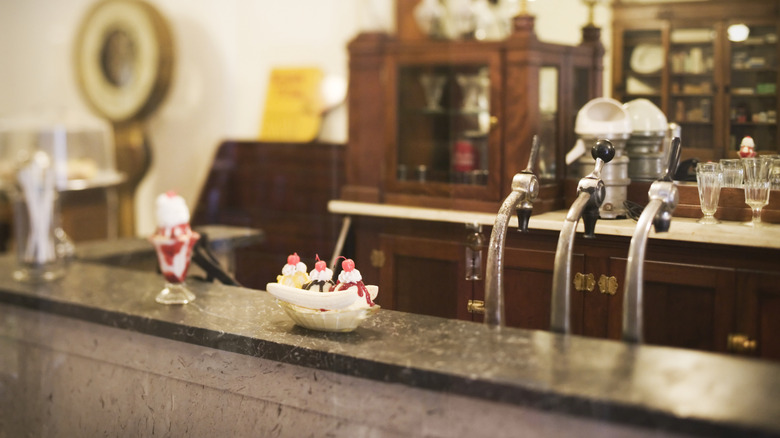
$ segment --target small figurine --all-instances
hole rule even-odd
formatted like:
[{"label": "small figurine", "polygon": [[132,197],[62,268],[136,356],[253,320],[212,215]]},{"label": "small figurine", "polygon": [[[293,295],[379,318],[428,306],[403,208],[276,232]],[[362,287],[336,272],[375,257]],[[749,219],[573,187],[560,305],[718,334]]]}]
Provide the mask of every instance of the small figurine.
[{"label": "small figurine", "polygon": [[741,158],[751,158],[756,156],[755,145],[754,141],[751,136],[746,136],[741,140],[740,148],[738,153]]}]

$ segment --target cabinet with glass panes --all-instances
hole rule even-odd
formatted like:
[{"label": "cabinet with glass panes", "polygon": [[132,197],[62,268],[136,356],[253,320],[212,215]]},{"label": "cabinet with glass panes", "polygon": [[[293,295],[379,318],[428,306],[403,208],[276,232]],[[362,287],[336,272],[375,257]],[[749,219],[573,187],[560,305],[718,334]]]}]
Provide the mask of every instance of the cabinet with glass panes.
[{"label": "cabinet with glass panes", "polygon": [[564,153],[574,144],[574,119],[579,108],[602,93],[601,76],[603,49],[598,28],[583,29],[583,43],[573,46],[541,42],[536,37],[533,17],[524,13],[515,17],[511,33],[505,38],[489,41],[470,39],[435,39],[421,33],[410,16],[419,2],[415,0],[399,0],[397,4],[398,30],[396,35],[360,34],[350,45],[350,133],[347,158],[347,179],[341,199],[461,210],[495,212],[510,191],[513,176],[526,168],[534,135],[539,137],[540,151],[535,171],[541,182],[540,195],[534,206],[534,213],[563,208]]},{"label": "cabinet with glass panes", "polygon": [[727,47],[727,54],[729,62],[728,81],[730,88],[728,103],[728,142],[727,147],[730,152],[738,150],[741,139],[747,135],[753,138],[760,154],[763,150],[777,150],[778,138],[777,112],[778,108],[777,90],[778,78],[778,26],[776,21],[770,23],[734,23],[728,27],[729,43]]},{"label": "cabinet with glass panes", "polygon": [[777,65],[777,38],[780,2],[773,0],[745,0],[740,2],[712,0],[704,8],[700,2],[670,2],[616,3],[614,9],[613,97],[625,102],[641,96],[648,98],[663,110],[669,121],[680,125],[683,142],[683,159],[695,157],[701,160],[715,160],[725,157],[735,157],[743,137],[752,136],[760,153],[777,153],[778,141],[776,88],[779,81]]}]

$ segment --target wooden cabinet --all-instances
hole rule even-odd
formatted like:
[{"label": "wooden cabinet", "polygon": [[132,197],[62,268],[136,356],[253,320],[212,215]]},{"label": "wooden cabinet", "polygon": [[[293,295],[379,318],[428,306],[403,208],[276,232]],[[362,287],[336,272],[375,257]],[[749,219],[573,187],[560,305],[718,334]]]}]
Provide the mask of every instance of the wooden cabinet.
[{"label": "wooden cabinet", "polygon": [[713,0],[704,7],[699,2],[649,3],[617,3],[614,8],[613,94],[618,100],[627,101],[637,98],[648,98],[664,111],[669,121],[678,123],[681,127],[683,142],[683,158],[696,157],[703,161],[736,156],[742,137],[753,136],[760,154],[777,153],[779,134],[776,114],[780,108],[777,96],[779,47],[777,40],[780,27],[780,2],[773,0],[748,0],[737,2],[726,0]]},{"label": "wooden cabinet", "polygon": [[[450,318],[471,319],[466,307],[473,294],[472,283],[464,281],[464,245],[456,241],[450,241],[382,234],[379,238],[379,246],[384,257],[384,265],[381,270],[380,279],[381,289],[390,292],[383,297],[395,310]],[[385,301],[379,300],[380,306]]]},{"label": "wooden cabinet", "polygon": [[[779,250],[659,240],[650,240],[644,268],[644,333],[645,343],[715,352],[753,355],[770,359],[780,359],[780,324],[775,316],[780,312],[780,273],[775,271],[780,255]],[[482,322],[482,316],[469,310],[468,302],[484,300],[484,262],[482,280],[472,281],[465,280],[466,227],[460,224],[360,217],[353,222],[357,244],[356,259],[378,261],[371,268],[361,267],[365,278],[377,278],[381,289],[379,303],[386,308],[437,316]],[[574,247],[572,273],[585,279],[580,283],[574,282],[571,292],[571,325],[573,334],[621,340],[623,293],[630,237],[596,235],[596,239],[585,239],[578,234]],[[531,329],[549,330],[552,281],[558,232],[535,230],[523,235],[510,228],[504,260],[506,325]],[[489,240],[490,227],[484,226],[485,243]]]},{"label": "wooden cabinet", "polygon": [[409,16],[417,0],[400,0],[398,4],[399,30],[397,35],[360,34],[350,43],[349,132],[346,181],[341,198],[347,200],[495,212],[510,190],[512,176],[526,167],[534,134],[539,136],[541,146],[537,170],[542,182],[540,197],[535,206],[537,212],[562,208],[562,181],[565,175],[564,154],[574,142],[573,127],[577,109],[602,92],[601,81],[603,49],[598,29],[587,28],[581,45],[569,46],[541,42],[535,37],[533,16],[516,16],[514,33],[502,41],[435,40],[422,37]]},{"label": "wooden cabinet", "polygon": [[778,337],[780,329],[780,273],[775,268],[775,272],[760,272],[742,271],[737,274],[737,303],[736,307],[738,317],[736,331],[729,336],[730,347],[733,351],[745,354],[780,360],[780,341]]},{"label": "wooden cabinet", "polygon": [[[695,264],[683,264],[654,261],[646,261],[644,269],[644,334],[646,343],[709,351],[726,352],[727,337],[734,327],[735,281],[735,273],[733,269]],[[621,287],[614,297],[616,312],[610,314],[609,338],[620,339],[621,315],[623,290]],[[619,285],[624,283],[626,259],[615,259],[612,264],[613,272]],[[695,258],[690,262],[697,262]]]}]

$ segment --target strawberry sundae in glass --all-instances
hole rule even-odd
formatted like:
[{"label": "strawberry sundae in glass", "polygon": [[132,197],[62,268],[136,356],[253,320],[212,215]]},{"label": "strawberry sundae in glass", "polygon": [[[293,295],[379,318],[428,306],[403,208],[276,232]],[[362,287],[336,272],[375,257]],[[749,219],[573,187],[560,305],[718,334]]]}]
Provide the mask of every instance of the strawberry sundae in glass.
[{"label": "strawberry sundae in glass", "polygon": [[163,304],[185,304],[192,301],[197,297],[186,287],[185,280],[190,263],[193,248],[200,237],[198,233],[192,231],[189,224],[190,216],[189,210],[183,198],[172,191],[157,196],[156,203],[157,229],[154,235],[149,238],[155,248],[160,269],[166,280],[165,288],[157,295],[156,302]]}]

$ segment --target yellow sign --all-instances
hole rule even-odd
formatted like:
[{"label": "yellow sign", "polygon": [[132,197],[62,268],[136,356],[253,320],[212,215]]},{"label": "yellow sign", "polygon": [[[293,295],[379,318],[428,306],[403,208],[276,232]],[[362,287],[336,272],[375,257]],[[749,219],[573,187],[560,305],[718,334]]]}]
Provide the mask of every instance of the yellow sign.
[{"label": "yellow sign", "polygon": [[315,140],[320,129],[323,106],[321,92],[322,72],[316,68],[275,68],[271,73],[260,135],[260,140],[264,141],[287,142],[309,142]]}]

